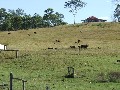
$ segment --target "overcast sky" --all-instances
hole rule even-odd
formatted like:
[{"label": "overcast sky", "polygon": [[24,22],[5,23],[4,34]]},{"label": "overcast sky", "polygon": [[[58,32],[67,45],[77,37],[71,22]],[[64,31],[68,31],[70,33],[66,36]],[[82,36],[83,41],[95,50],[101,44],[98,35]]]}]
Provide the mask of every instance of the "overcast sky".
[{"label": "overcast sky", "polygon": [[[45,15],[44,14],[44,10],[46,10],[48,8],[54,8],[52,9],[56,12],[60,12],[58,13],[64,14],[65,18],[64,21],[68,22],[69,24],[73,23],[73,16],[70,12],[69,14],[69,9],[64,8],[64,3],[69,0],[0,0],[0,8],[4,8],[8,10],[9,9],[13,9],[15,10],[19,8],[24,10],[25,12],[25,13],[33,15],[34,13],[38,13],[41,16]],[[76,23],[80,23],[81,21],[82,20],[91,16],[94,16],[101,19],[105,19],[109,21],[111,21],[111,17],[114,10],[115,9],[113,3],[112,5],[111,0],[81,0],[84,1],[87,3],[86,7],[83,8],[79,10],[76,16]]]}]

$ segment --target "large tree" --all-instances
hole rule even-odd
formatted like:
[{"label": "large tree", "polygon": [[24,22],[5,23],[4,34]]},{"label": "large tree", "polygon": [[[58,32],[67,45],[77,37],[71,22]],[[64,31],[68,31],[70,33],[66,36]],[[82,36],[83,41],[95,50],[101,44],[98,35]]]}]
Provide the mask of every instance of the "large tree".
[{"label": "large tree", "polygon": [[48,27],[62,25],[67,23],[63,22],[62,18],[63,20],[64,16],[64,15],[57,12],[54,13],[54,10],[52,8],[48,8],[48,9],[44,11],[45,13],[43,17],[44,23],[44,25]]},{"label": "large tree", "polygon": [[72,0],[65,2],[65,6],[64,4],[65,8],[69,8],[70,9],[69,12],[73,14],[74,18],[74,25],[75,23],[75,17],[78,11],[79,10],[84,7],[85,7],[86,3],[80,0]]}]

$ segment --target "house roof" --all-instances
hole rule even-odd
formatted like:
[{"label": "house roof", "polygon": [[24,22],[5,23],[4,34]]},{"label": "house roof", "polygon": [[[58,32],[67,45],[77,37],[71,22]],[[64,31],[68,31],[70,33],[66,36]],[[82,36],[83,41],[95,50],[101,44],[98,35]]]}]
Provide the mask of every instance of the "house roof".
[{"label": "house roof", "polygon": [[92,22],[96,22],[103,21],[104,22],[108,20],[99,19],[94,16],[90,16],[92,17],[88,17],[88,18],[84,20],[80,20],[83,21]]}]

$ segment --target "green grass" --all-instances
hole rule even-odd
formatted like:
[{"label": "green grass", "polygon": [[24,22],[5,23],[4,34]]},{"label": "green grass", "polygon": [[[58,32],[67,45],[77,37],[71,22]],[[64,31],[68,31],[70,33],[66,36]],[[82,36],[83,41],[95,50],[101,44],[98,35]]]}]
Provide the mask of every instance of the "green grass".
[{"label": "green grass", "polygon": [[[9,32],[0,32],[0,43],[2,44],[6,44],[8,45],[8,49],[18,49],[19,51],[19,56],[18,58],[14,58],[15,53],[13,52],[1,52],[0,55],[0,83],[2,84],[3,82],[9,84],[9,75],[11,71],[14,75],[14,77],[22,78],[26,80],[27,80],[26,85],[26,90],[45,90],[45,86],[49,86],[51,90],[110,90],[114,89],[115,90],[119,90],[120,88],[120,83],[118,82],[109,82],[108,73],[113,72],[120,72],[120,63],[116,62],[116,61],[120,59],[120,24],[118,23],[90,23],[88,24],[81,24],[71,25],[61,26],[50,28],[45,28],[33,30],[22,31],[11,31],[11,34],[6,34]],[[63,77],[67,74],[67,66],[71,66],[75,68],[75,78],[67,78]],[[13,80],[14,86],[13,85],[14,90],[20,90],[22,89],[22,85],[21,81]],[[89,44],[89,45],[88,49],[79,51],[77,46],[82,44]],[[100,73],[103,73],[105,78],[108,82],[106,82],[102,83],[98,81]],[[76,49],[72,49],[69,47],[73,45],[77,47]],[[56,48],[58,49],[48,49],[48,47]],[[80,40],[80,43],[74,43],[78,41],[76,40]],[[60,42],[56,42],[56,40],[60,40]],[[34,32],[38,32],[35,35]]]}]

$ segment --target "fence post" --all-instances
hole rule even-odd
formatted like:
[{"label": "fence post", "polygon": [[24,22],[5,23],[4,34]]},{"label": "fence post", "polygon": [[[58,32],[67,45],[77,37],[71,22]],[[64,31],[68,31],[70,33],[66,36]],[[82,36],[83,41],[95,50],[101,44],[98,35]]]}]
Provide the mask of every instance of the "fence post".
[{"label": "fence post", "polygon": [[18,50],[14,51],[16,52],[16,59],[18,56]]},{"label": "fence post", "polygon": [[81,46],[78,46],[79,50],[79,56],[80,54],[80,50]]},{"label": "fence post", "polygon": [[25,90],[25,82],[28,82],[24,80],[22,80],[23,86],[23,90]]},{"label": "fence post", "polygon": [[50,88],[47,84],[46,86],[46,90],[50,90]]},{"label": "fence post", "polygon": [[11,71],[10,76],[10,90],[12,90],[12,83],[13,75]]},{"label": "fence post", "polygon": [[74,78],[74,68],[72,67],[68,67],[68,73],[67,78]]}]

